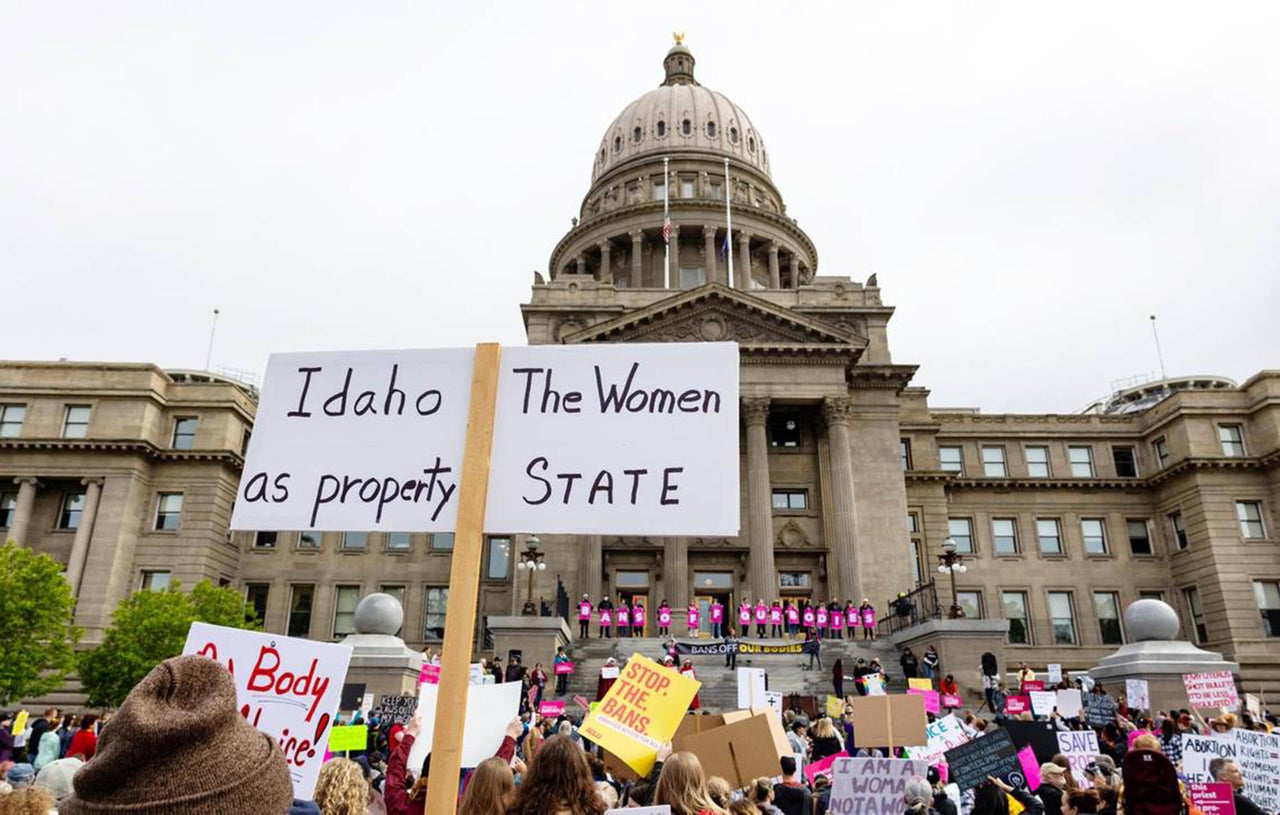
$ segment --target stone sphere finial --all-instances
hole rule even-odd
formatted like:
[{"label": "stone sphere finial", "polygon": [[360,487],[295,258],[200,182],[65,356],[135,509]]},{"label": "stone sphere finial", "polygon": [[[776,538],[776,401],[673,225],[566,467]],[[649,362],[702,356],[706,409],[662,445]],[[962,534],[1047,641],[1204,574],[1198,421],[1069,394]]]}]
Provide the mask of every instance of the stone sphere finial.
[{"label": "stone sphere finial", "polygon": [[357,633],[365,635],[396,635],[403,625],[404,615],[403,608],[397,599],[385,593],[374,593],[366,596],[359,601],[354,613],[354,625]]},{"label": "stone sphere finial", "polygon": [[1180,626],[1178,615],[1172,607],[1163,601],[1155,599],[1141,599],[1132,603],[1125,609],[1124,620],[1129,640],[1134,642],[1145,641],[1169,641],[1177,638]]}]

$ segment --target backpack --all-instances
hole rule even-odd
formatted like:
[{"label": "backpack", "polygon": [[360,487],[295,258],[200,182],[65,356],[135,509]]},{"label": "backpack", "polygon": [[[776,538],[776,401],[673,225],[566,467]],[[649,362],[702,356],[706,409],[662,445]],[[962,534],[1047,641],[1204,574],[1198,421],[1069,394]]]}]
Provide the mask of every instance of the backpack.
[{"label": "backpack", "polygon": [[1185,808],[1175,768],[1168,758],[1158,751],[1144,750],[1130,750],[1122,762],[1123,794],[1123,807],[1126,815],[1183,815]]}]

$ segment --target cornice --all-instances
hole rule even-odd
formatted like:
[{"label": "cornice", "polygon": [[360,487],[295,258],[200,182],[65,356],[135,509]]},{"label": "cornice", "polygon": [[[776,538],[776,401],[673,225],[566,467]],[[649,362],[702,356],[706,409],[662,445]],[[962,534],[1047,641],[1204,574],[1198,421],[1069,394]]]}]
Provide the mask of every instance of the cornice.
[{"label": "cornice", "polygon": [[853,389],[892,389],[899,392],[907,386],[919,368],[915,365],[856,365],[851,368],[847,377],[849,387]]},{"label": "cornice", "polygon": [[0,440],[0,450],[71,452],[103,452],[139,455],[156,461],[211,461],[223,463],[237,470],[243,469],[244,459],[240,454],[230,450],[176,450],[161,448],[147,441],[130,439],[21,439],[8,438]]},{"label": "cornice", "polygon": [[[1193,471],[1232,470],[1265,470],[1280,465],[1280,448],[1259,457],[1206,457],[1182,459],[1172,465],[1149,476],[1136,478],[1096,478],[1074,479],[1050,478],[973,478],[953,475],[947,489],[1041,489],[1054,490],[1069,489],[1086,491],[1101,490],[1139,491],[1150,489],[1179,476]],[[927,471],[925,480],[932,480],[935,471]],[[911,481],[914,471],[908,471],[906,480]]]}]

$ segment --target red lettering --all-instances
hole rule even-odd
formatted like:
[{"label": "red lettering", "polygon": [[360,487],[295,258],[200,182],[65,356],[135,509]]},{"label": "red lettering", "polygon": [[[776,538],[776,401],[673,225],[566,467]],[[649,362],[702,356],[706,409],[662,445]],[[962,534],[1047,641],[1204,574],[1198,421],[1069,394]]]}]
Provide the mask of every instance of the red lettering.
[{"label": "red lettering", "polygon": [[[274,648],[267,646],[262,646],[256,663],[252,671],[248,682],[247,689],[252,692],[264,692],[272,690],[276,683],[275,674],[280,665],[280,659],[278,651]],[[264,660],[269,654],[273,663],[268,667],[264,666]]]}]

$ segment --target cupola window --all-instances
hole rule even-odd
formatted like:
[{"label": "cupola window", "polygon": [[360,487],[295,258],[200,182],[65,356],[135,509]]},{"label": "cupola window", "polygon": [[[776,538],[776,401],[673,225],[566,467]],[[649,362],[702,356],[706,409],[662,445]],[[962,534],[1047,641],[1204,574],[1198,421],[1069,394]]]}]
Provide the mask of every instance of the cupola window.
[{"label": "cupola window", "polygon": [[620,153],[622,146],[622,140],[620,136],[616,136],[614,142],[614,149],[615,153]]},{"label": "cupola window", "polygon": [[737,144],[739,139],[738,131],[736,127],[731,127],[729,130],[729,139],[732,144]]},{"label": "cupola window", "polygon": [[716,138],[716,126],[714,121],[708,121],[706,124],[706,134],[708,138]]},{"label": "cupola window", "polygon": [[755,141],[753,137],[748,139],[748,145],[749,151],[754,153],[755,149]]},{"label": "cupola window", "polygon": [[683,135],[688,136],[692,135],[692,122],[688,119],[683,119],[681,127]]},{"label": "cupola window", "polygon": [[633,131],[633,141],[638,144],[642,139],[643,133],[642,128],[637,126]]},{"label": "cupola window", "polygon": [[664,120],[658,120],[656,127],[656,133],[659,138],[665,137],[666,128]]}]

